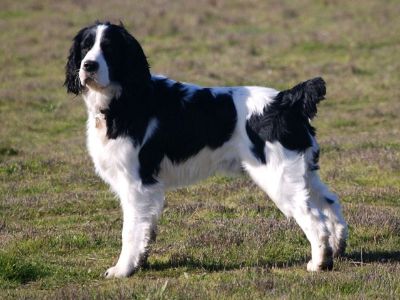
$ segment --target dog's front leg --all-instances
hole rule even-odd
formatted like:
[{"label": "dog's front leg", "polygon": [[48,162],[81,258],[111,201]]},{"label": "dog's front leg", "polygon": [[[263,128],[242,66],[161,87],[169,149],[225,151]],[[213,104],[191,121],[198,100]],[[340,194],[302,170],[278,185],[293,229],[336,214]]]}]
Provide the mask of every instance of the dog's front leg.
[{"label": "dog's front leg", "polygon": [[164,202],[164,193],[159,190],[149,190],[143,191],[133,190],[128,193],[127,197],[121,197],[121,203],[123,211],[122,247],[121,253],[118,261],[116,265],[108,269],[104,275],[108,278],[117,278],[128,277],[146,261],[147,256],[148,244],[154,236],[157,222],[162,210]]}]

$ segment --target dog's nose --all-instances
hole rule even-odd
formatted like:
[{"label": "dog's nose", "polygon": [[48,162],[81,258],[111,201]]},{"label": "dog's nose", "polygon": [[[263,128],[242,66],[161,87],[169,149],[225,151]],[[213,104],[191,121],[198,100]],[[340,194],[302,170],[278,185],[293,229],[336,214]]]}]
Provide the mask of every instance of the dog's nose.
[{"label": "dog's nose", "polygon": [[88,60],[84,62],[83,67],[85,71],[90,72],[96,72],[98,70],[99,66],[98,62],[90,60]]}]

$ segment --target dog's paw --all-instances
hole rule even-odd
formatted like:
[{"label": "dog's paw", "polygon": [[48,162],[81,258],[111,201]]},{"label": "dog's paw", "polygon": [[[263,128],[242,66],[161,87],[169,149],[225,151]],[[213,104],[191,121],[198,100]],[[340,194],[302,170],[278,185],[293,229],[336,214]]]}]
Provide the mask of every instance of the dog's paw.
[{"label": "dog's paw", "polygon": [[320,270],[322,269],[320,269],[318,264],[313,264],[315,263],[311,260],[310,260],[307,265],[307,271],[312,272],[322,271]]},{"label": "dog's paw", "polygon": [[329,259],[324,262],[314,263],[313,260],[310,260],[307,265],[307,271],[312,272],[325,271],[329,271],[333,269],[333,260],[331,259]]},{"label": "dog's paw", "polygon": [[125,267],[121,268],[121,267],[117,265],[112,267],[111,267],[104,273],[104,277],[107,278],[123,278],[128,277],[133,274],[133,270],[130,269]]}]

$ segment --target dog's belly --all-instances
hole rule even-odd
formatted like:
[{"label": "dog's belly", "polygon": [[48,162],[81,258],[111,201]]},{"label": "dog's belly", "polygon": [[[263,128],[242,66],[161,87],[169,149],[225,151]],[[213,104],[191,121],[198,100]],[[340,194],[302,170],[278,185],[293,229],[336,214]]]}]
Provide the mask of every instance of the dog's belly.
[{"label": "dog's belly", "polygon": [[[94,121],[89,121],[88,128],[88,135],[87,144],[90,156],[91,156],[97,172],[102,179],[107,182],[116,193],[120,193],[130,185],[134,184],[141,185],[141,180],[138,171],[140,167],[138,156],[140,148],[135,148],[130,138],[120,138],[109,140],[105,135],[105,129],[96,129],[94,125]],[[166,155],[161,162],[159,173],[154,176],[164,188],[169,189],[179,187],[186,186],[208,177],[216,173],[220,173],[236,174],[242,172],[241,160],[239,159],[238,150],[233,140],[216,149],[204,148],[196,154],[181,162],[172,162]]]},{"label": "dog's belly", "polygon": [[160,171],[157,177],[158,181],[163,184],[165,188],[173,188],[185,186],[206,178],[219,172],[231,174],[239,173],[242,169],[239,157],[236,152],[231,143],[227,143],[217,149],[204,148],[200,152],[184,161],[183,162],[175,163],[166,157],[162,161],[160,167]]}]

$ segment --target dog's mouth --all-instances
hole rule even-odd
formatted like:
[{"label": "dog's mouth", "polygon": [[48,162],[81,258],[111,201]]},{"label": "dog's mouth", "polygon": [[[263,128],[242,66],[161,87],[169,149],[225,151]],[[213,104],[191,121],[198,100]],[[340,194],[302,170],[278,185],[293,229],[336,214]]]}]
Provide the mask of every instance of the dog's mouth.
[{"label": "dog's mouth", "polygon": [[101,90],[107,87],[99,83],[95,76],[91,74],[88,75],[82,81],[82,85],[85,86],[89,87],[95,90]]},{"label": "dog's mouth", "polygon": [[94,77],[90,76],[86,77],[83,81],[83,85],[90,85],[88,86],[94,85],[98,85],[98,83]]}]

